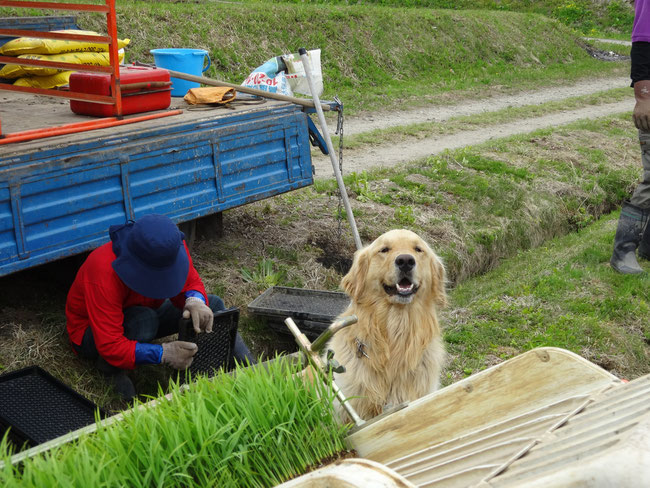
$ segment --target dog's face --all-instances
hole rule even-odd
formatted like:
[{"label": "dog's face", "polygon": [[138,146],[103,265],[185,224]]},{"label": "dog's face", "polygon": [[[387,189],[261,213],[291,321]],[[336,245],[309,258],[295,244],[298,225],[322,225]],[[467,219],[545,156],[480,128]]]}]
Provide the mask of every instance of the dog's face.
[{"label": "dog's face", "polygon": [[395,305],[407,305],[417,300],[433,300],[439,307],[446,303],[445,284],[445,270],[439,258],[419,236],[411,231],[401,229],[387,232],[378,237],[372,244],[356,252],[352,267],[342,281],[342,287],[354,300],[359,301],[365,298],[373,300],[386,300]]}]

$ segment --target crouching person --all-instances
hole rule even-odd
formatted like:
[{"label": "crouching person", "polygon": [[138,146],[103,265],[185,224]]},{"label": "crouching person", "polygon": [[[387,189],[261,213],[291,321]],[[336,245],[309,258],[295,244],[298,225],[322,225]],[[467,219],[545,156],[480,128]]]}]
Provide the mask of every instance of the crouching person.
[{"label": "crouching person", "polygon": [[[66,305],[67,330],[73,351],[83,358],[95,360],[99,370],[112,381],[117,392],[128,402],[136,395],[134,385],[125,372],[143,364],[166,364],[179,370],[189,367],[198,349],[195,343],[176,341],[161,344],[151,344],[154,339],[177,333],[180,317],[191,318],[195,332],[211,333],[215,312],[226,308],[218,296],[207,295],[203,284],[193,264],[182,234],[170,219],[161,215],[150,214],[128,224],[111,226],[109,230],[110,241],[92,252],[81,267],[68,293]],[[236,361],[253,363],[254,359],[241,337],[237,334],[233,357]]]}]

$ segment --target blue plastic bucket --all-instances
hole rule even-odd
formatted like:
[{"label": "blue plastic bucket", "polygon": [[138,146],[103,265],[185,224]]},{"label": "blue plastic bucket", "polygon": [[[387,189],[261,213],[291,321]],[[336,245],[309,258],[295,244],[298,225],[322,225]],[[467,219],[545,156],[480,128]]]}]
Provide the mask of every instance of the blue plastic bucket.
[{"label": "blue plastic bucket", "polygon": [[[161,68],[168,69],[192,75],[199,76],[210,67],[211,61],[207,51],[200,49],[167,48],[163,49],[154,49],[149,52],[153,54],[156,66]],[[171,80],[172,83],[171,96],[182,97],[192,88],[199,87],[200,83],[183,80],[172,77]],[[207,57],[207,66],[204,67],[204,62]]]}]

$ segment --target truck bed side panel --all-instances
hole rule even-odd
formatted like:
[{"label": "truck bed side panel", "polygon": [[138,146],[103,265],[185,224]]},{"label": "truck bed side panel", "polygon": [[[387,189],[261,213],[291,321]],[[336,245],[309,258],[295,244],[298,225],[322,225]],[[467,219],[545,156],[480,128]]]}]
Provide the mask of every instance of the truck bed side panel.
[{"label": "truck bed side panel", "polygon": [[107,227],[150,213],[163,213],[179,223],[309,185],[313,182],[306,116],[300,109],[284,108],[241,117],[216,119],[200,124],[187,124],[110,139],[17,154],[14,150],[9,159],[0,158],[0,276],[93,248],[108,240]]}]

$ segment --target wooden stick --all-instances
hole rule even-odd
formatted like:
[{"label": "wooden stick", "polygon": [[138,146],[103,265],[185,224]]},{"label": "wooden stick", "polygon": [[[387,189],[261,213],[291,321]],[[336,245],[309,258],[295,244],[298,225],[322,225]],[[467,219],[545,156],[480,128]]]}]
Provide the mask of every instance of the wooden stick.
[{"label": "wooden stick", "polygon": [[[309,99],[304,99],[265,91],[251,88],[222,81],[201,76],[197,76],[172,70],[167,69],[172,77],[194,82],[201,83],[206,85],[233,88],[237,91],[244,93],[255,95],[266,98],[289,102],[311,108],[315,108],[315,104],[313,100]],[[323,111],[330,111],[331,107],[326,104],[320,104]]]},{"label": "wooden stick", "polygon": [[[326,381],[326,366],[317,352],[312,350],[312,346],[306,336],[299,329],[291,317],[287,317],[284,322],[294,336],[299,347],[305,355],[310,363]],[[363,426],[365,422],[354,409],[347,400],[343,393],[339,388],[334,381],[331,381],[332,388],[343,407],[353,420],[357,427]],[[345,325],[337,324],[338,329],[348,326],[357,321],[356,315],[353,319],[349,319],[345,321]]]}]

